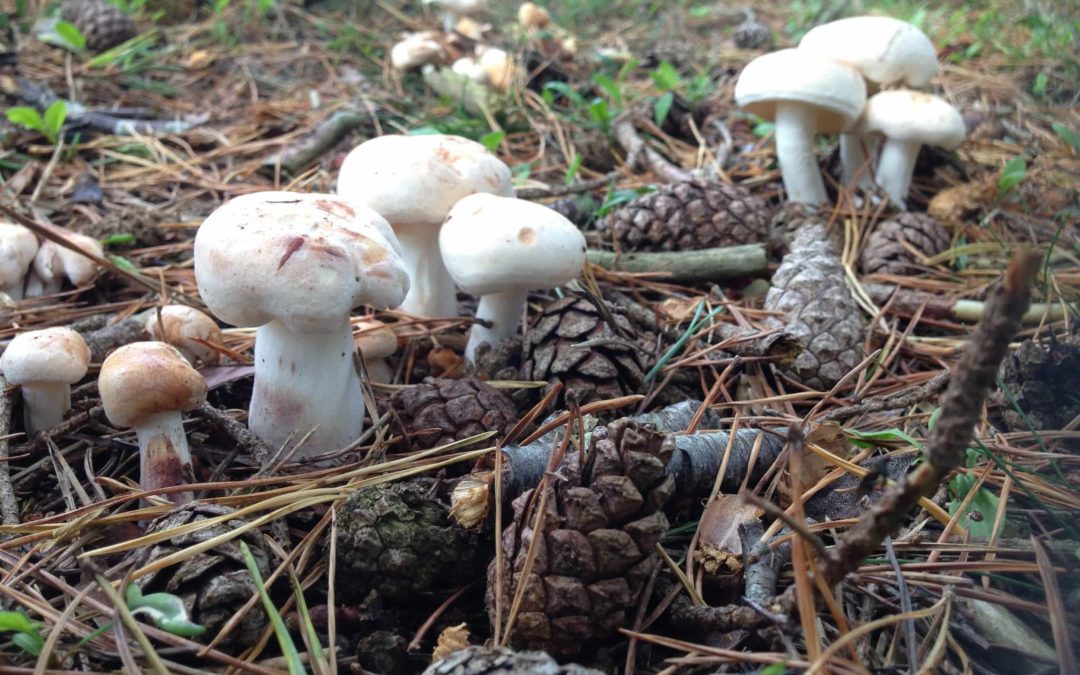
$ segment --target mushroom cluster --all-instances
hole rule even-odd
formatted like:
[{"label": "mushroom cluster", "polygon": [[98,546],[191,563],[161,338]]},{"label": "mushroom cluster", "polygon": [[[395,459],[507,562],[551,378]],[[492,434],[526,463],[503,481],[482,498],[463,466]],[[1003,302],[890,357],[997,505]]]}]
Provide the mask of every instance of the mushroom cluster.
[{"label": "mushroom cluster", "polygon": [[925,88],[938,72],[937,54],[929,38],[911,24],[887,17],[865,16],[842,19],[809,30],[797,47],[763,55],[745,67],[736,85],[735,96],[738,105],[775,124],[777,155],[789,201],[816,204],[824,203],[827,197],[814,152],[814,133],[840,133],[842,183],[847,187],[869,189],[876,182],[899,208],[904,208],[918,150],[927,143],[953,150],[965,139],[965,128],[960,113],[945,101],[928,93],[900,87]]},{"label": "mushroom cluster", "polygon": [[[61,290],[65,278],[78,288],[93,280],[100,268],[92,258],[47,239],[40,246],[35,233],[23,226],[0,221],[0,293],[5,294],[12,301],[52,294]],[[103,257],[103,249],[98,241],[89,236],[64,231],[63,236],[76,248],[98,258]]]}]

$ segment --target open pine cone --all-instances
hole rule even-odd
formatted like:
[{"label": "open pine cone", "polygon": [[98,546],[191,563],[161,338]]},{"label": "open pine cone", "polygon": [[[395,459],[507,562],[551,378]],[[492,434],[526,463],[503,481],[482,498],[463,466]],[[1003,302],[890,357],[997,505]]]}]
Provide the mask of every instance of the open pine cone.
[{"label": "open pine cone", "polygon": [[[616,323],[628,338],[619,337],[596,308],[587,299],[570,296],[547,305],[528,330],[523,347],[522,379],[551,382],[563,381],[566,391],[574,390],[580,404],[639,392],[644,378],[642,353],[634,342],[635,332],[628,319],[613,306],[608,306]],[[584,347],[576,346],[586,342],[592,343]]]},{"label": "open pine cone", "polygon": [[[427,377],[422,383],[400,389],[392,395],[391,404],[403,425],[405,433],[410,434],[409,441],[412,446],[425,449],[449,443],[491,430],[498,432],[499,436],[505,435],[516,422],[517,415],[513,402],[501,391],[477,379],[439,379]],[[436,433],[416,434],[424,429],[436,429]]]},{"label": "open pine cone", "polygon": [[60,18],[74,25],[85,38],[87,49],[92,52],[102,52],[133,38],[137,33],[137,28],[132,18],[119,8],[103,0],[68,0],[61,7]]},{"label": "open pine cone", "polygon": [[822,223],[810,221],[797,230],[790,249],[772,278],[772,285],[764,302],[764,309],[781,314],[765,320],[768,327],[782,329],[802,342],[805,347],[792,363],[783,366],[794,379],[809,387],[827,391],[862,360],[862,332],[864,324],[862,314],[845,282],[845,274],[835,247]]},{"label": "open pine cone", "polygon": [[906,212],[878,223],[867,239],[865,247],[860,258],[860,265],[865,274],[909,274],[919,262],[915,252],[920,257],[931,257],[949,249],[951,237],[947,229],[929,214]]},{"label": "open pine cone", "polygon": [[695,182],[667,184],[626,204],[601,220],[597,226],[604,242],[610,241],[613,233],[624,251],[676,251],[765,242],[768,236],[769,221],[767,204],[744,188],[714,181]]},{"label": "open pine cone", "polygon": [[[513,500],[514,520],[503,532],[503,568],[499,571],[494,561],[489,567],[487,603],[490,617],[495,620],[495,575],[502,573],[500,608],[507,614],[520,584],[526,585],[510,640],[516,646],[547,651],[558,657],[573,657],[586,649],[594,649],[618,634],[618,629],[628,625],[656,559],[654,547],[669,526],[661,509],[674,489],[674,479],[663,470],[675,446],[647,425],[625,418],[594,430],[587,458],[575,451],[567,454],[545,488],[547,495],[534,494],[536,487]],[[545,510],[533,560],[527,577],[522,577],[534,532],[535,510],[542,500]]]}]

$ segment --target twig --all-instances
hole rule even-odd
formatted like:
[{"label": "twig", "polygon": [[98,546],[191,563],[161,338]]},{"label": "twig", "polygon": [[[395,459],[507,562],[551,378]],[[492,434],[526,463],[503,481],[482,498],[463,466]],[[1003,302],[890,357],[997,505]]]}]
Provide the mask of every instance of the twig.
[{"label": "twig", "polygon": [[568,185],[548,185],[541,187],[529,187],[516,190],[516,198],[532,200],[553,197],[558,197],[585,192],[605,186],[619,178],[621,174],[617,169],[597,178],[578,182]]},{"label": "twig", "polygon": [[1078,668],[1070,637],[1070,631],[1065,609],[1053,564],[1042,543],[1038,538],[1032,536],[1031,540],[1040,574],[1045,590],[1046,601],[1050,616],[1051,626],[1058,658],[1058,662],[1062,675],[1076,675],[1080,672]]},{"label": "twig", "polygon": [[197,409],[197,413],[213,427],[233,440],[239,449],[250,453],[256,460],[260,467],[267,467],[273,453],[270,448],[244,425],[238,422],[228,415],[207,402],[203,402],[201,406]]},{"label": "twig", "polygon": [[740,525],[738,532],[742,548],[744,567],[744,594],[748,604],[764,605],[775,595],[779,572],[790,554],[790,544],[785,543],[773,549],[767,541],[761,541],[764,531],[760,522],[756,520]]},{"label": "twig", "polygon": [[766,246],[759,244],[712,248],[691,251],[619,253],[594,249],[587,250],[588,262],[608,270],[635,273],[658,273],[664,280],[678,283],[728,280],[734,278],[760,275],[766,272],[768,260]]},{"label": "twig", "polygon": [[[904,289],[882,284],[862,284],[871,300],[880,305],[891,302],[890,311],[901,314],[913,315],[921,309],[924,317],[931,319],[944,319],[968,322],[980,321],[984,314],[987,303],[974,300],[955,300],[927,292]],[[1064,303],[1057,303],[1033,303],[1020,320],[1024,325],[1037,324],[1045,320],[1050,322],[1061,321],[1067,315]]]},{"label": "twig", "polygon": [[371,119],[369,114],[352,108],[346,108],[338,111],[320,123],[310,134],[263,161],[261,169],[263,173],[276,171],[279,166],[283,173],[294,174],[330,150],[350,133]]},{"label": "twig", "polygon": [[778,505],[747,490],[742,490],[739,494],[744,501],[760,509],[770,516],[782,521],[796,534],[809,544],[815,551],[819,557],[824,558],[827,554],[827,549],[823,541],[802,522],[794,518]]},{"label": "twig", "polygon": [[128,317],[117,322],[93,331],[82,333],[82,337],[90,350],[92,362],[98,363],[104,360],[105,356],[121,346],[136,342],[150,339],[145,324],[148,313],[144,312],[134,316]]},{"label": "twig", "polygon": [[1002,282],[991,294],[986,303],[982,319],[973,331],[968,345],[951,377],[948,387],[941,398],[941,414],[926,443],[925,460],[905,480],[889,489],[872,509],[864,514],[828,554],[824,578],[833,586],[859,566],[863,558],[875,551],[886,536],[895,533],[919,499],[930,497],[944,478],[960,465],[999,365],[1008,350],[1009,342],[1017,331],[1030,302],[1030,288],[1039,270],[1042,258],[1038,252],[1027,250],[1015,254]]},{"label": "twig", "polygon": [[[892,567],[896,577],[901,610],[905,614],[911,613],[913,609],[909,592],[899,561],[896,556],[891,537],[887,535],[884,540],[884,545],[887,557]],[[914,668],[917,663],[917,645],[914,621],[909,619],[903,623],[905,644],[909,667]]]},{"label": "twig", "polygon": [[683,182],[692,180],[692,175],[685,170],[671,163],[658,152],[647,145],[638,133],[635,124],[635,112],[629,111],[619,116],[612,125],[613,136],[626,152],[626,163],[633,170],[650,170],[662,180],[669,183]]},{"label": "twig", "polygon": [[949,380],[949,371],[942,371],[922,385],[906,391],[871,398],[859,403],[842,406],[829,411],[817,418],[817,422],[824,422],[840,419],[848,419],[861,414],[884,410],[904,408],[934,396]]},{"label": "twig", "polygon": [[9,445],[7,437],[11,428],[11,398],[8,392],[8,384],[4,376],[0,373],[0,514],[4,525],[16,525],[20,523],[18,506],[11,480],[8,462],[8,449]]}]

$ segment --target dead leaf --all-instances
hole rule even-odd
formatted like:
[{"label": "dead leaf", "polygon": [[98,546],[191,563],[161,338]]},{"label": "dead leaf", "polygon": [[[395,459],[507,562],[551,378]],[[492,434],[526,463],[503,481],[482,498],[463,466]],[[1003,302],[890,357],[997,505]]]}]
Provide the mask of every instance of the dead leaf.
[{"label": "dead leaf", "polygon": [[437,639],[437,644],[433,652],[432,663],[437,662],[446,658],[452,654],[469,646],[469,633],[466,623],[461,624],[444,629]]},{"label": "dead leaf", "polygon": [[714,574],[719,572],[738,573],[742,571],[742,550],[738,532],[739,526],[758,519],[764,514],[760,509],[745,502],[736,495],[730,494],[721,494],[706,506],[699,525],[698,533],[700,548],[695,553],[696,559],[703,564],[707,572]]},{"label": "dead leaf", "polygon": [[[849,442],[842,426],[834,422],[828,422],[817,427],[807,434],[805,441],[807,445],[812,444],[818,446],[843,459],[848,459],[851,455]],[[808,450],[802,457],[802,469],[799,476],[803,493],[811,488],[836,467],[832,462]],[[785,507],[791,503],[791,492],[790,485],[786,482],[781,482],[778,490],[781,504]]]},{"label": "dead leaf", "polygon": [[465,363],[464,359],[453,350],[445,347],[436,347],[429,352],[427,358],[428,363],[437,377],[453,379],[462,377],[464,375]]},{"label": "dead leaf", "polygon": [[682,321],[691,317],[699,304],[701,299],[697,297],[691,298],[670,298],[662,302],[659,306],[660,312],[668,318],[677,321]]}]

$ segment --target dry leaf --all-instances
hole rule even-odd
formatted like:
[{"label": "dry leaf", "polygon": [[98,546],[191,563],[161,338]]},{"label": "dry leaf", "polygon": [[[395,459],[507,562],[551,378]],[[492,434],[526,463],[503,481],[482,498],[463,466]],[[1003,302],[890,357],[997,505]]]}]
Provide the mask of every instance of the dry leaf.
[{"label": "dry leaf", "polygon": [[432,662],[437,662],[446,658],[452,654],[469,646],[469,633],[466,623],[461,624],[444,629],[437,639],[437,644],[433,652]]},{"label": "dry leaf", "polygon": [[699,550],[695,552],[695,557],[710,574],[725,572],[739,574],[742,570],[742,550],[738,532],[739,526],[758,519],[764,514],[760,509],[745,502],[736,495],[728,494],[721,494],[706,506],[699,525]]},{"label": "dry leaf", "polygon": [[[834,422],[830,422],[821,425],[814,429],[806,436],[805,443],[818,446],[843,459],[847,459],[851,456],[849,443],[841,425]],[[832,462],[808,450],[802,457],[802,469],[799,476],[803,493],[811,488],[836,467]],[[788,483],[782,482],[779,487],[780,504],[785,507],[791,504],[791,491]]]},{"label": "dry leaf", "polygon": [[930,200],[927,209],[927,213],[943,223],[952,222],[960,222],[978,210],[987,198],[987,185],[983,183],[967,183],[943,189]]},{"label": "dry leaf", "polygon": [[660,312],[665,316],[670,319],[678,321],[682,321],[692,317],[701,299],[697,297],[690,298],[670,298],[662,302],[659,306]]}]

